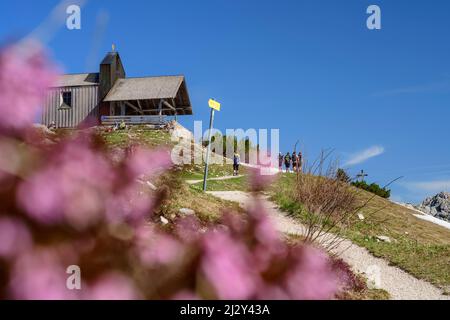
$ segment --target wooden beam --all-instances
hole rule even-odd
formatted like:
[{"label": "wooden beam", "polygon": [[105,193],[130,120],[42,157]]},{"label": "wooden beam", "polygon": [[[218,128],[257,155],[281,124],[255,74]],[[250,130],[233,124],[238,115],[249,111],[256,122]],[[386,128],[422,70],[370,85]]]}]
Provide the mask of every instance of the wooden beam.
[{"label": "wooden beam", "polygon": [[140,110],[143,110],[142,106],[139,100],[137,100],[138,105]]},{"label": "wooden beam", "polygon": [[175,109],[175,119],[176,123],[178,121],[177,117],[178,113],[177,111],[175,99],[172,98],[172,104]]},{"label": "wooden beam", "polygon": [[128,101],[124,101],[125,104],[133,109],[137,112],[143,115],[145,113],[141,112],[143,111],[141,110],[132,104]]},{"label": "wooden beam", "polygon": [[[141,111],[146,112],[153,112],[158,113],[161,110],[156,109],[144,109]],[[172,109],[165,108],[161,109],[162,112],[171,111],[173,111],[173,109]],[[178,112],[182,112],[186,109],[180,108],[176,108],[178,114],[181,114]]]},{"label": "wooden beam", "polygon": [[175,107],[173,106],[165,100],[162,100],[162,103],[173,110],[174,111],[176,111]]},{"label": "wooden beam", "polygon": [[162,118],[163,112],[162,110],[163,100],[160,100],[158,107],[158,109],[159,113],[158,111],[161,120],[162,122]]}]

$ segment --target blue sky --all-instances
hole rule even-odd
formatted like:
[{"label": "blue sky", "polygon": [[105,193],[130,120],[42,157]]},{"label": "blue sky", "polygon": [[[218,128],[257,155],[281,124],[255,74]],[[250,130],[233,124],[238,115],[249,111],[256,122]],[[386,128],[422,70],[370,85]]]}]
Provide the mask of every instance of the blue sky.
[{"label": "blue sky", "polygon": [[[449,2],[444,0],[397,1],[332,0],[288,1],[238,0],[159,1],[137,0],[120,1],[90,0],[82,9],[82,29],[69,31],[62,20],[59,30],[48,43],[55,59],[70,73],[95,71],[101,59],[114,42],[122,57],[128,76],[184,74],[187,79],[195,115],[181,120],[186,127],[193,128],[193,120],[208,120],[207,100],[212,96],[223,103],[223,109],[216,119],[216,127],[223,130],[227,128],[280,128],[282,151],[291,151],[295,142],[300,138],[302,151],[312,160],[324,148],[332,148],[353,175],[363,168],[369,175],[368,180],[384,184],[399,176],[405,176],[393,186],[393,199],[418,203],[426,196],[445,190],[450,191],[450,41]],[[18,1],[2,1],[0,8],[0,37],[1,41],[26,35],[43,21],[58,1]],[[382,30],[368,30],[366,26],[366,9],[371,4],[379,4],[382,14]]]}]

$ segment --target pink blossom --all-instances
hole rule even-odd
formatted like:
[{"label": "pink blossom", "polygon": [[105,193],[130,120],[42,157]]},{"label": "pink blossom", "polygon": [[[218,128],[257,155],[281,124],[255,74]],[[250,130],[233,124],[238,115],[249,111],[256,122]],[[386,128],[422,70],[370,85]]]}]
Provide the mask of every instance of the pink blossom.
[{"label": "pink blossom", "polygon": [[264,283],[257,291],[257,299],[262,300],[290,300],[292,299],[289,294],[283,287],[277,284],[271,284]]},{"label": "pink blossom", "polygon": [[290,270],[286,279],[286,287],[292,299],[303,300],[319,300],[332,299],[337,290],[338,282],[336,276],[331,267],[331,263],[329,257],[319,250],[309,246],[304,246],[296,250],[297,265],[292,266],[292,270]]},{"label": "pink blossom", "polygon": [[31,52],[36,50],[35,46],[20,51],[15,47],[7,47],[0,51],[0,111],[2,115],[0,122],[0,131],[23,129],[31,125],[35,119],[45,96],[47,89],[53,84],[56,79],[56,74],[53,68],[44,57],[43,53],[39,51],[31,56],[24,56],[23,51]]},{"label": "pink blossom", "polygon": [[262,244],[269,246],[277,245],[278,247],[281,243],[280,234],[275,228],[275,223],[272,219],[267,213],[262,205],[262,202],[256,199],[255,200],[253,207],[249,209],[249,215],[252,220],[254,228],[254,234],[257,240]]},{"label": "pink blossom", "polygon": [[258,282],[258,277],[252,267],[251,255],[245,245],[239,241],[233,239],[225,232],[218,231],[209,233],[203,238],[204,254],[202,258],[201,269],[208,280],[215,289],[219,299],[250,299],[255,293]]},{"label": "pink blossom", "polygon": [[234,212],[225,212],[222,217],[221,220],[224,226],[225,226],[230,230],[232,234],[238,236],[242,236],[243,233],[247,231],[248,226],[248,222],[247,219],[242,219],[242,217],[238,214]]},{"label": "pink blossom", "polygon": [[100,276],[92,285],[83,290],[82,298],[85,300],[136,300],[141,298],[141,294],[134,285],[131,279],[124,275],[118,272],[110,272]]},{"label": "pink blossom", "polygon": [[23,154],[21,154],[19,146],[20,146],[20,142],[12,139],[5,138],[0,136],[0,148],[1,152],[0,163],[0,183],[3,177],[5,178],[9,176],[6,174],[14,175],[18,174],[21,166],[24,159]]},{"label": "pink blossom", "polygon": [[182,291],[177,293],[171,300],[177,300],[181,301],[192,300],[200,300],[200,298],[193,292],[188,290],[184,290]]},{"label": "pink blossom", "polygon": [[68,289],[66,286],[67,277],[66,270],[62,265],[55,253],[50,251],[37,251],[24,255],[13,265],[12,273],[9,285],[10,298],[22,300],[66,300],[77,299],[77,292]]},{"label": "pink blossom", "polygon": [[249,169],[250,177],[250,185],[253,191],[260,191],[264,190],[267,186],[275,180],[277,176],[267,167],[262,167],[259,169],[255,169],[251,168]]},{"label": "pink blossom", "polygon": [[0,257],[11,258],[22,253],[32,247],[32,238],[30,233],[28,229],[25,224],[16,218],[10,217],[0,217]]},{"label": "pink blossom", "polygon": [[188,216],[180,218],[176,221],[175,227],[176,233],[182,240],[182,241],[191,242],[197,240],[200,235],[200,230],[201,228],[200,223],[197,217],[193,215],[189,216]]},{"label": "pink blossom", "polygon": [[126,163],[128,172],[131,177],[138,177],[142,175],[147,176],[151,176],[155,174],[164,170],[168,169],[172,164],[170,156],[168,152],[164,150],[153,151],[140,147],[136,147],[131,154],[127,159]]},{"label": "pink blossom", "polygon": [[64,221],[68,222],[77,228],[83,228],[98,220],[100,212],[103,207],[103,200],[108,193],[114,180],[113,170],[103,156],[91,149],[87,143],[79,140],[73,140],[63,145],[51,154],[45,167],[38,171],[20,186],[17,200],[20,206],[24,208],[30,217],[41,223],[48,224],[62,223]]},{"label": "pink blossom", "polygon": [[142,192],[140,186],[137,182],[134,181],[126,186],[121,188],[117,193],[111,193],[109,194],[105,204],[106,208],[106,216],[109,222],[114,223],[119,223],[124,221],[138,223],[143,223],[144,218],[151,216],[154,203],[154,200],[152,196],[146,193]]},{"label": "pink blossom", "polygon": [[138,254],[142,263],[143,263],[147,266],[165,265],[173,262],[182,255],[184,249],[181,243],[173,237],[157,231],[153,228],[148,226],[141,226],[136,230],[135,245]]},{"label": "pink blossom", "polygon": [[61,187],[60,189],[58,181],[60,178],[57,171],[51,168],[37,173],[33,176],[20,187],[18,191],[18,202],[28,213],[32,218],[41,223],[57,223],[63,221],[63,211],[64,201]]}]

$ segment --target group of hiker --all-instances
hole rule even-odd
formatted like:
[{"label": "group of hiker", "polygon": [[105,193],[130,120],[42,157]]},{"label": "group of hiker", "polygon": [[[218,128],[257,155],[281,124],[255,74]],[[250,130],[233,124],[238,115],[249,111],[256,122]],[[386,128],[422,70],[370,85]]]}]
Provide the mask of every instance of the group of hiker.
[{"label": "group of hiker", "polygon": [[[283,173],[283,163],[285,167],[285,172],[302,172],[303,162],[303,156],[301,152],[297,154],[295,150],[292,154],[292,155],[288,152],[284,155],[281,153],[279,153],[279,171]],[[292,171],[291,169],[292,166]]]},{"label": "group of hiker", "polygon": [[[278,157],[279,161],[279,171],[283,173],[283,165],[284,163],[286,173],[292,172],[296,173],[298,172],[302,172],[303,162],[303,156],[301,152],[297,154],[295,150],[292,155],[288,152],[284,155],[280,152]],[[233,158],[233,176],[239,176],[239,168],[241,160],[239,154],[235,151]]]}]

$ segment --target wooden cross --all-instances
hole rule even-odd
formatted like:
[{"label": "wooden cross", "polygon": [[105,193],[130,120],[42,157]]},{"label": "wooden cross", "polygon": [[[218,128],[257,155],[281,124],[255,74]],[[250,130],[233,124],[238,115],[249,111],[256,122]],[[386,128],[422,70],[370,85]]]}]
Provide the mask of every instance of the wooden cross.
[{"label": "wooden cross", "polygon": [[365,180],[363,179],[369,175],[367,174],[362,170],[361,171],[358,175],[357,173],[357,178],[360,178],[362,182]]}]

